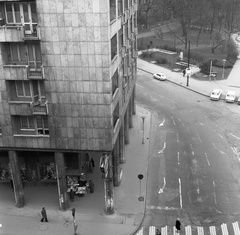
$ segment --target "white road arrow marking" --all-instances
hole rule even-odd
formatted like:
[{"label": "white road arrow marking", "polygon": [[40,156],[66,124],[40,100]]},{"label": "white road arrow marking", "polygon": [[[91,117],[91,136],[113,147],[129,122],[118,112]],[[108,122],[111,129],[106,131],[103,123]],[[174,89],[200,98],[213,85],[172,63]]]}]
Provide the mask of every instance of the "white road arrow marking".
[{"label": "white road arrow marking", "polygon": [[164,183],[162,188],[160,188],[158,193],[161,194],[159,193],[163,193],[163,191],[166,185],[166,180],[164,176]]},{"label": "white road arrow marking", "polygon": [[163,117],[163,122],[159,124],[159,126],[163,126],[165,122],[165,119]]},{"label": "white road arrow marking", "polygon": [[159,153],[163,153],[164,150],[166,146],[166,142],[164,142],[164,144],[163,149],[158,152]]}]

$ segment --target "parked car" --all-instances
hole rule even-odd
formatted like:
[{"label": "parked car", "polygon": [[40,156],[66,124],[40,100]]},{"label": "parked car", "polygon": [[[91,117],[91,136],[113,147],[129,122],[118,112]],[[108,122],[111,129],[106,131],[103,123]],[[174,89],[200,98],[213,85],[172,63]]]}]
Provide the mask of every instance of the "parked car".
[{"label": "parked car", "polygon": [[240,104],[240,95],[237,102],[238,104],[239,106]]},{"label": "parked car", "polygon": [[233,103],[235,100],[236,96],[236,92],[234,91],[228,91],[226,95],[225,101],[228,102],[229,102]]},{"label": "parked car", "polygon": [[161,73],[155,73],[153,76],[154,78],[159,80],[163,81],[167,79],[165,74]]},{"label": "parked car", "polygon": [[211,94],[210,97],[211,100],[219,100],[221,96],[222,92],[222,90],[220,89],[214,89]]}]

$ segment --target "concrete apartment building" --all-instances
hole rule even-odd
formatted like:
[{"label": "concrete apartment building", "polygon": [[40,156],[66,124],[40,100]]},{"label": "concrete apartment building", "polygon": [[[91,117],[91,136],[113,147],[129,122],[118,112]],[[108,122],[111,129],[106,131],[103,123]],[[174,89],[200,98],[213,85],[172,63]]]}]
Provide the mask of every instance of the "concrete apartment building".
[{"label": "concrete apartment building", "polygon": [[49,181],[55,181],[59,197],[59,206],[62,210],[66,209],[68,204],[67,185],[67,176],[80,176],[92,156],[95,160],[96,168],[99,168],[99,162],[101,158],[105,186],[105,212],[110,213],[114,212],[113,194],[114,186],[120,185],[122,174],[120,164],[125,162],[124,147],[129,141],[129,129],[132,125],[132,116],[135,111],[134,101],[135,95],[137,44],[136,40],[137,28],[137,0],[39,0],[27,1],[17,0],[13,1],[5,0],[0,0],[0,142],[0,182],[12,180],[14,188],[16,207],[24,207],[24,193],[23,182],[37,181],[38,183]]}]

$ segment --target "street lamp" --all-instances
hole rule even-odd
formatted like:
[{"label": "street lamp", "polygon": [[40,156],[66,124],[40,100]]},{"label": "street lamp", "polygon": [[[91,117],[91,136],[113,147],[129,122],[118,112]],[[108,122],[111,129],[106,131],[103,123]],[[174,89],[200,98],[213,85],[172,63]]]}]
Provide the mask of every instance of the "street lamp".
[{"label": "street lamp", "polygon": [[222,75],[222,79],[224,79],[224,71],[225,67],[226,59],[221,60],[223,61],[223,68]]},{"label": "street lamp", "polygon": [[190,41],[189,39],[188,46],[188,68],[186,70],[187,79],[187,83],[186,86],[189,86],[189,82],[190,70]]},{"label": "street lamp", "polygon": [[139,174],[138,177],[140,185],[139,191],[139,195],[138,200],[140,201],[144,201],[144,197],[142,196],[141,195],[141,180],[145,177],[141,174]]},{"label": "street lamp", "polygon": [[144,121],[146,117],[147,116],[141,116],[142,120],[143,136],[142,134],[142,144],[144,144]]}]

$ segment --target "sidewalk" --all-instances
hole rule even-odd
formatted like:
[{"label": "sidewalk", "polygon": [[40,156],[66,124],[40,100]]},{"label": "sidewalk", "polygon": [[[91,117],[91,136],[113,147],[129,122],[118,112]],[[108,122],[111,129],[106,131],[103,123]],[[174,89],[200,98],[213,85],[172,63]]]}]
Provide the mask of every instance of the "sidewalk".
[{"label": "sidewalk", "polygon": [[[89,194],[82,198],[75,198],[74,202],[70,205],[71,208],[76,207],[76,224],[78,225],[77,234],[86,235],[129,235],[134,233],[140,225],[144,216],[145,202],[138,201],[140,187],[138,175],[143,173],[144,177],[141,181],[141,194],[145,199],[146,189],[147,169],[148,159],[150,126],[152,117],[149,111],[137,105],[136,108],[136,113],[133,117],[133,128],[131,128],[129,134],[130,140],[130,144],[125,146],[126,163],[121,165],[123,169],[123,176],[121,185],[118,187],[114,187],[115,214],[107,216],[104,212],[104,197],[103,182],[97,168],[94,174],[95,190],[94,194]],[[0,232],[1,235],[24,235],[28,234],[43,235],[50,235],[59,234],[70,235],[74,234],[72,214],[71,216],[71,210],[61,212],[58,208],[57,196],[58,197],[56,186],[28,187],[25,188],[26,200],[26,206],[23,208],[16,208],[14,204],[14,196],[9,185],[5,184],[0,186],[0,225],[1,223]],[[46,207],[49,223],[40,223],[40,211],[43,205]],[[145,144],[142,144],[142,138],[143,134],[142,127],[142,115],[146,116],[144,124],[144,134]],[[48,198],[46,200],[46,193]]]}]

